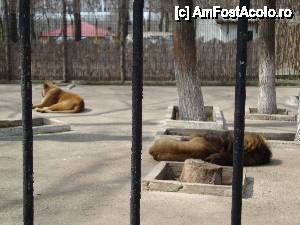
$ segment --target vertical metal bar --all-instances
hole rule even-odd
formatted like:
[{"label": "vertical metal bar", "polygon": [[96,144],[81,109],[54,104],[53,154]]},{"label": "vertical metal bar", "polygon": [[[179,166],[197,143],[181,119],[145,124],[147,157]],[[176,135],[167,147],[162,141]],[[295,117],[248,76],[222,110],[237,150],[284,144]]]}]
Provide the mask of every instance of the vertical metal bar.
[{"label": "vertical metal bar", "polygon": [[[233,160],[233,171],[232,194],[232,200],[231,225],[241,225],[242,203],[242,191],[243,169],[244,140],[245,117],[246,83],[247,52],[248,32],[248,18],[239,18],[238,22],[237,35],[237,47],[236,70],[235,102],[234,129],[234,133],[235,139],[234,143]],[[250,6],[250,0],[240,0],[240,8],[246,6],[248,9]]]},{"label": "vertical metal bar", "polygon": [[33,186],[33,144],[32,121],[32,94],[31,71],[31,53],[30,30],[30,0],[19,0],[19,28],[20,38],[21,68],[21,81],[22,103],[22,114],[23,136],[23,219],[24,225],[34,225],[34,209]]},{"label": "vertical metal bar", "polygon": [[140,225],[140,214],[141,182],[141,160],[142,138],[142,109],[143,87],[143,14],[144,0],[134,0],[133,5],[133,61],[132,84],[132,144],[131,167],[131,190],[130,213],[130,225]]}]

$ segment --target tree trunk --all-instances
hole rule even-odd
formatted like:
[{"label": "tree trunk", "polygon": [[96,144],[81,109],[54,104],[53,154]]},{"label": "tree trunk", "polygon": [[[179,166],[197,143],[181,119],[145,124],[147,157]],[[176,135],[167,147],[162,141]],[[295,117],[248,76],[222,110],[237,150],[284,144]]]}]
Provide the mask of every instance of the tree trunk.
[{"label": "tree trunk", "polygon": [[167,11],[165,14],[165,32],[169,32],[169,22],[170,24],[169,14]]},{"label": "tree trunk", "polygon": [[31,36],[31,40],[35,40],[36,39],[35,26],[34,19],[35,15],[35,11],[34,7],[32,7],[31,12],[30,18],[30,22],[31,30],[30,28]]},{"label": "tree trunk", "polygon": [[95,27],[96,39],[96,43],[98,43],[98,21],[96,17],[95,22]]},{"label": "tree trunk", "polygon": [[[119,41],[120,40],[121,34],[121,19],[119,15],[118,18],[117,23],[117,27],[116,36]],[[118,14],[120,15],[120,9]]]},{"label": "tree trunk", "polygon": [[163,31],[163,27],[164,21],[165,11],[163,7],[161,7],[161,15],[159,25],[159,31],[162,32]]},{"label": "tree trunk", "polygon": [[[276,94],[275,74],[276,70],[275,63],[275,20],[267,19],[260,20],[259,33],[260,37],[259,60],[259,86],[258,109],[258,113],[265,114],[272,114],[277,113]],[[264,4],[270,8],[276,9],[276,0],[263,0]]]},{"label": "tree trunk", "polygon": [[[45,17],[47,25],[47,33],[51,32],[50,31],[50,23],[49,19],[47,15],[47,11],[46,0],[44,0],[42,12],[43,13],[43,17]],[[49,35],[48,34],[47,41],[51,40],[50,39]]]},{"label": "tree trunk", "polygon": [[17,1],[15,0],[10,0],[9,3],[9,37],[12,42],[16,43],[18,41],[17,20],[17,12],[16,14],[17,6]]},{"label": "tree trunk", "polygon": [[300,142],[300,92],[298,96],[299,98],[298,103],[298,107],[297,122],[297,131],[295,137],[295,141]]},{"label": "tree trunk", "polygon": [[122,8],[123,0],[118,0],[118,13],[117,28],[117,37],[119,41],[121,38],[122,21],[122,12],[123,12]]},{"label": "tree trunk", "polygon": [[63,44],[63,80],[64,82],[68,82],[69,81],[68,78],[69,73],[68,66],[68,50],[67,29],[66,6],[66,1],[64,0],[62,0],[62,8],[63,6],[62,15],[62,26]]},{"label": "tree trunk", "polygon": [[[195,31],[195,27],[194,22],[186,21],[185,20],[180,22],[175,23],[174,36],[175,67],[175,76],[177,85],[179,101],[179,111],[180,119],[185,120],[189,120],[202,121],[206,120],[206,116],[204,106],[204,104],[201,87],[201,81],[199,76],[196,72],[196,54]],[[193,7],[193,0],[177,0],[177,3],[182,7],[186,5]]]},{"label": "tree trunk", "polygon": [[4,28],[5,30],[2,19],[0,16],[0,40],[1,42],[5,40],[5,33]]},{"label": "tree trunk", "polygon": [[126,53],[127,47],[126,49],[127,43],[128,30],[129,18],[129,0],[121,0],[121,8],[119,12],[120,24],[120,59],[121,77],[121,81],[124,82],[127,78],[127,68],[126,57]]},{"label": "tree trunk", "polygon": [[298,123],[297,132],[296,131],[295,141],[300,142],[300,123]]},{"label": "tree trunk", "polygon": [[184,163],[183,169],[180,177],[180,181],[182,182],[197,183],[201,183],[217,185],[221,185],[222,183],[222,167],[217,165],[202,161],[202,160],[191,159],[187,159]]},{"label": "tree trunk", "polygon": [[9,35],[9,22],[8,5],[7,0],[3,0],[4,8],[4,15],[5,33],[5,50],[7,69],[7,80],[11,80],[12,78],[12,50],[11,41]]},{"label": "tree trunk", "polygon": [[[50,31],[50,21],[48,17],[46,18],[47,22],[47,33],[51,32]],[[48,34],[47,40],[48,38],[48,42],[50,40],[50,36]]]},{"label": "tree trunk", "polygon": [[152,1],[149,1],[148,17],[147,30],[148,32],[151,31],[151,9],[152,11],[151,7],[151,3],[150,2]]},{"label": "tree trunk", "polygon": [[75,41],[81,41],[82,36],[81,27],[81,11],[80,0],[73,0],[73,12],[75,28]]}]

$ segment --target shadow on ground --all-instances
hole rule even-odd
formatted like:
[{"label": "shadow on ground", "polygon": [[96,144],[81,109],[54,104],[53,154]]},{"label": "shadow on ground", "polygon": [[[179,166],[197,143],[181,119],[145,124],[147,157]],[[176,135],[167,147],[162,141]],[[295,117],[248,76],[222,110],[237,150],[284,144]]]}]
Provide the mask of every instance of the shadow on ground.
[{"label": "shadow on ground", "polygon": [[[40,135],[34,136],[34,141],[48,141],[69,142],[88,142],[107,141],[130,141],[132,137],[133,136],[125,135],[116,135],[102,134],[94,133],[96,134],[90,133],[76,133],[71,132],[67,133],[58,133],[54,134]],[[1,138],[0,140],[5,141],[13,141],[11,142],[17,141],[21,141],[23,137],[11,137],[9,138]],[[152,141],[154,137],[155,136],[144,136],[142,141]]]}]

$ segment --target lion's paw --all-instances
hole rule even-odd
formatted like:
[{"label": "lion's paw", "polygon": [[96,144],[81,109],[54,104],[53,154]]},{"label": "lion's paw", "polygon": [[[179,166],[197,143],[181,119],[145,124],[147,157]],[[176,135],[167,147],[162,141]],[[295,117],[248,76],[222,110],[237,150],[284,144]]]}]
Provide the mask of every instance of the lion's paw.
[{"label": "lion's paw", "polygon": [[213,164],[222,165],[228,165],[228,160],[226,155],[221,153],[216,153],[214,154],[213,154],[209,156],[206,159],[205,157],[205,161],[206,161]]},{"label": "lion's paw", "polygon": [[45,113],[46,112],[45,109],[40,108],[36,108],[36,112]]}]

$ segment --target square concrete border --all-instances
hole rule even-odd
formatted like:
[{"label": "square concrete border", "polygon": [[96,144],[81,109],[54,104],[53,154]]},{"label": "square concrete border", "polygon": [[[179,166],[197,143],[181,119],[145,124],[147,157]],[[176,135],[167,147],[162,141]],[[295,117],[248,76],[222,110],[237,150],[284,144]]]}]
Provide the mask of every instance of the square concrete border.
[{"label": "square concrete border", "polygon": [[[60,121],[56,119],[52,119],[37,117],[38,118],[33,118],[32,122],[33,124],[33,133],[34,135],[41,134],[53,133],[66,132],[71,130],[71,126],[68,124],[64,122]],[[13,127],[4,128],[0,128],[0,137],[21,136],[22,136],[22,121],[20,120],[5,120],[10,122],[11,123]]]},{"label": "square concrete border", "polygon": [[[158,131],[155,137],[155,140],[161,138],[167,137],[170,138],[185,137],[189,137],[193,134],[198,134],[202,135],[208,132],[218,133],[217,134],[227,131],[225,130],[220,130],[194,129],[190,129],[174,128],[170,128],[159,132]],[[259,134],[261,135],[266,139],[272,141],[270,140],[282,141],[286,141],[290,142],[294,141],[295,135],[295,133],[286,133],[268,132],[264,132],[248,131],[246,132]],[[232,130],[231,128],[229,131]]]},{"label": "square concrete border", "polygon": [[223,115],[219,107],[215,106],[205,106],[207,112],[208,111],[212,111],[214,121],[208,121],[210,122],[204,121],[193,121],[175,120],[174,117],[175,119],[176,108],[178,108],[178,106],[169,106],[166,111],[165,119],[162,122],[162,126],[159,132],[157,133],[160,133],[169,128],[181,128],[202,129],[224,129],[225,124],[225,120]]},{"label": "square concrete border", "polygon": [[294,96],[290,96],[285,102],[287,105],[291,106],[295,106],[297,107],[299,102],[300,96],[300,92],[299,95]]},{"label": "square concrete border", "polygon": [[285,112],[288,114],[284,115],[278,114],[274,114],[268,115],[270,114],[265,114],[251,113],[252,110],[257,111],[257,108],[251,107],[247,107],[245,118],[251,120],[267,120],[284,121],[296,121],[297,119],[297,115],[294,113],[285,109],[282,109],[278,108],[279,111]]},{"label": "square concrete border", "polygon": [[[232,185],[217,185],[194,183],[190,183],[182,182],[175,180],[162,180],[168,166],[177,167],[179,172],[182,170],[183,162],[170,162],[165,161],[158,163],[148,175],[147,174],[143,180],[142,178],[142,187],[143,191],[151,191],[168,192],[172,192],[192,194],[212,195],[229,197],[232,196]],[[246,188],[247,184],[246,173],[246,169],[244,169],[243,180],[243,193],[245,193]],[[232,175],[232,167],[225,167],[229,170],[225,173]]]},{"label": "square concrete border", "polygon": [[267,143],[271,145],[274,145],[279,146],[279,145],[285,148],[288,146],[291,148],[299,150],[297,149],[300,149],[300,142],[296,141],[290,141],[274,140],[267,140]]}]

